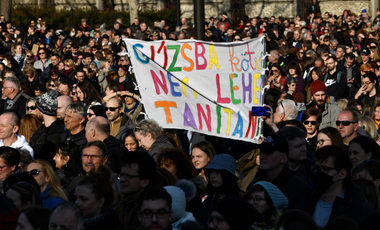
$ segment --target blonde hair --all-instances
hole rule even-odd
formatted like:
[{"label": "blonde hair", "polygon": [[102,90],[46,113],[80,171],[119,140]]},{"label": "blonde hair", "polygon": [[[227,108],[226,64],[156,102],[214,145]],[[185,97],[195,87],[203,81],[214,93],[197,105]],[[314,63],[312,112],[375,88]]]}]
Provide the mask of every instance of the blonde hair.
[{"label": "blonde hair", "polygon": [[71,68],[73,68],[75,71],[76,69],[75,65],[72,59],[66,59],[64,62],[64,64],[69,64]]},{"label": "blonde hair", "polygon": [[339,107],[340,107],[342,111],[346,109],[347,107],[348,101],[349,100],[345,98],[341,98],[339,99],[338,99],[337,103]]},{"label": "blonde hair", "polygon": [[377,133],[377,129],[375,124],[373,120],[368,116],[366,116],[362,115],[364,116],[359,116],[359,121],[363,124],[363,128],[364,128],[368,136],[369,137],[375,140],[376,141],[378,137],[379,139],[379,134]]},{"label": "blonde hair", "polygon": [[68,201],[68,199],[62,188],[60,184],[60,182],[53,169],[49,162],[46,161],[41,159],[36,160],[36,159],[31,162],[32,163],[36,163],[41,165],[42,167],[42,171],[43,171],[45,175],[47,175],[49,179],[48,184],[50,186],[51,190],[51,195],[55,197],[58,197],[64,200],[64,201]]}]

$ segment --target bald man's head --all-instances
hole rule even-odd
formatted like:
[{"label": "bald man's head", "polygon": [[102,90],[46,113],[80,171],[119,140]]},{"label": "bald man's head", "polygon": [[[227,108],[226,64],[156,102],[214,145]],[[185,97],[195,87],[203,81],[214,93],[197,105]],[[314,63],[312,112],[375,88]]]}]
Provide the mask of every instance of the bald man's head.
[{"label": "bald man's head", "polygon": [[65,116],[65,113],[66,107],[72,103],[73,103],[72,99],[68,96],[64,95],[57,97],[58,102],[57,113],[57,118],[61,119],[59,120],[64,120]]},{"label": "bald man's head", "polygon": [[90,120],[89,120],[86,126],[86,138],[88,142],[90,142],[98,140],[102,141],[110,135],[110,127],[109,123],[107,119],[101,116],[98,116],[94,118]]}]

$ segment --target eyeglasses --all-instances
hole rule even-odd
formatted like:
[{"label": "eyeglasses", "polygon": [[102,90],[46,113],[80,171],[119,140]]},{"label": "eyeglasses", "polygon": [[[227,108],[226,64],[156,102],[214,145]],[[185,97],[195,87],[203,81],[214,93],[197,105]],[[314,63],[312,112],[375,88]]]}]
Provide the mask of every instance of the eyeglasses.
[{"label": "eyeglasses", "polygon": [[153,210],[146,209],[140,212],[139,213],[140,216],[145,219],[151,219],[155,214],[158,219],[166,218],[170,212],[165,209],[161,209],[155,212],[151,211]]},{"label": "eyeglasses", "polygon": [[131,175],[127,173],[119,173],[118,177],[117,177],[119,180],[124,179],[124,180],[126,179],[131,180],[131,179],[140,177],[140,175]]},{"label": "eyeglasses", "polygon": [[342,124],[344,126],[348,126],[353,123],[358,123],[356,122],[346,121],[342,121],[336,120],[336,126],[340,126]]},{"label": "eyeglasses", "polygon": [[225,219],[215,216],[210,216],[208,220],[208,226],[211,222],[213,225],[214,226],[218,226],[220,222],[226,221],[225,220]]},{"label": "eyeglasses", "polygon": [[326,166],[313,165],[311,168],[311,170],[314,174],[315,173],[319,170],[321,170],[321,171],[326,173],[327,174],[328,174],[330,170],[337,169],[335,168],[334,168]]},{"label": "eyeglasses", "polygon": [[106,61],[109,63],[111,63],[111,61]]},{"label": "eyeglasses", "polygon": [[279,102],[279,103],[281,106],[283,110],[284,115],[285,113],[285,109],[282,103],[282,101]]},{"label": "eyeglasses", "polygon": [[76,95],[76,92],[71,92],[72,97],[73,96]]},{"label": "eyeglasses", "polygon": [[87,113],[87,116],[90,117],[97,115],[92,113]]},{"label": "eyeglasses", "polygon": [[376,46],[370,46],[370,49],[376,49],[378,47]]},{"label": "eyeglasses", "polygon": [[297,84],[291,84],[292,87],[299,85]]},{"label": "eyeglasses", "polygon": [[303,121],[304,126],[305,125],[309,125],[311,122],[311,125],[315,126],[317,123],[317,121],[308,121],[307,120]]},{"label": "eyeglasses", "polygon": [[40,54],[41,55],[46,53],[44,52],[42,52],[38,54]]},{"label": "eyeglasses", "polygon": [[299,54],[304,54],[304,52],[299,52]]},{"label": "eyeglasses", "polygon": [[102,155],[89,155],[83,154],[82,157],[84,159],[90,159],[88,158],[93,159],[100,159],[100,158],[104,156]]},{"label": "eyeglasses", "polygon": [[13,88],[11,87],[2,87],[2,89]]},{"label": "eyeglasses", "polygon": [[27,174],[28,172],[31,176],[36,177],[40,174],[41,170],[39,169],[34,169],[30,171],[27,171]]},{"label": "eyeglasses", "polygon": [[105,111],[111,110],[109,111],[113,112],[115,111],[119,108],[121,107],[105,107]]},{"label": "eyeglasses", "polygon": [[267,200],[261,197],[257,196],[254,197],[250,196],[249,195],[248,202],[252,201],[257,204],[258,204],[262,201],[265,200]]},{"label": "eyeglasses", "polygon": [[34,110],[38,107],[34,106],[29,106],[31,107],[27,106],[26,109],[29,110]]},{"label": "eyeglasses", "polygon": [[363,84],[367,85],[367,86],[371,84],[373,82],[368,81],[370,82],[363,82]]},{"label": "eyeglasses", "polygon": [[71,47],[66,47],[66,49],[71,49]]},{"label": "eyeglasses", "polygon": [[6,165],[2,166],[0,166],[0,171],[4,169],[4,168],[8,166]]}]

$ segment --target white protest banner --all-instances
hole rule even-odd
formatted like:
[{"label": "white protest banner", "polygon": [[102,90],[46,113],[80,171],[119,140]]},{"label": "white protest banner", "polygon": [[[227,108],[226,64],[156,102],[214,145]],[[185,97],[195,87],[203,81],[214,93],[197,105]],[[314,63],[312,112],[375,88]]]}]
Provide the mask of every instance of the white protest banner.
[{"label": "white protest banner", "polygon": [[188,40],[174,41],[168,40],[149,42],[131,39],[124,39],[127,47],[142,99],[143,104],[149,118],[155,120],[164,128],[189,130],[211,135],[253,142],[257,142],[261,134],[262,118],[250,115],[252,106],[262,106],[262,88],[264,68],[263,63],[265,56],[264,38],[240,42],[226,43],[212,43],[194,40]]}]

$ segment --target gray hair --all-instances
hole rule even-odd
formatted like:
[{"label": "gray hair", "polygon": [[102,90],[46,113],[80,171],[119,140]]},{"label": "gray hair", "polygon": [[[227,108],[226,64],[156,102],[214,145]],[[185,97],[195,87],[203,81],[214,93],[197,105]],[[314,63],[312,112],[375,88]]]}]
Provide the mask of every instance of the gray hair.
[{"label": "gray hair", "polygon": [[97,65],[93,60],[92,62],[90,62],[89,66],[93,65],[94,67],[95,65],[96,70],[100,70],[99,69]]},{"label": "gray hair", "polygon": [[153,139],[156,140],[163,132],[163,131],[162,127],[159,126],[157,122],[151,119],[146,119],[141,121],[136,125],[135,131],[144,136],[146,136],[147,132],[151,134]]},{"label": "gray hair", "polygon": [[279,54],[280,53],[276,50],[272,50],[270,53],[270,55],[277,59],[280,57]]},{"label": "gray hair", "polygon": [[76,102],[76,103],[69,104],[69,105],[65,108],[70,110],[70,112],[76,113],[78,118],[79,119],[86,118],[87,114],[87,110],[85,105]]},{"label": "gray hair", "polygon": [[18,78],[14,77],[9,77],[5,79],[4,82],[7,81],[9,81],[12,85],[13,83],[13,86],[16,91],[20,91],[20,82]]},{"label": "gray hair", "polygon": [[84,224],[84,216],[82,210],[76,205],[72,203],[68,202],[64,202],[64,203],[59,204],[53,211],[50,216],[50,222],[51,220],[53,215],[57,212],[62,212],[67,213],[69,212],[74,213],[75,216],[77,221],[77,230],[81,230],[83,228]]},{"label": "gray hair", "polygon": [[279,102],[278,103],[279,113],[282,114],[284,113],[284,108],[285,110],[285,120],[293,120],[297,118],[298,114],[298,110],[296,105],[294,101],[289,99],[286,99]]},{"label": "gray hair", "polygon": [[330,40],[330,44],[331,43],[339,44],[339,42],[334,38]]},{"label": "gray hair", "polygon": [[315,51],[313,50],[309,50],[305,51],[305,56],[310,55],[311,58],[316,59],[317,57],[317,55]]},{"label": "gray hair", "polygon": [[339,45],[338,44],[337,49],[341,48],[344,54],[345,52],[346,54],[346,47],[343,45]]}]

